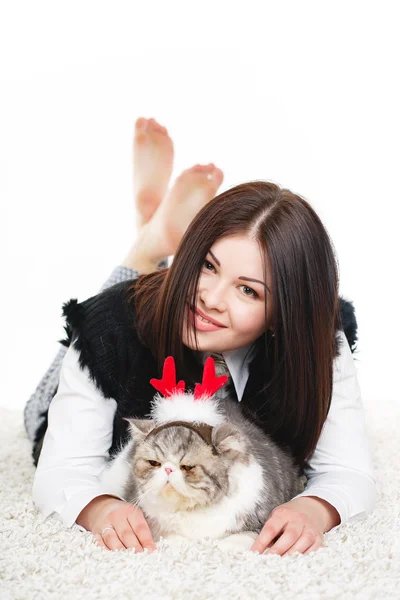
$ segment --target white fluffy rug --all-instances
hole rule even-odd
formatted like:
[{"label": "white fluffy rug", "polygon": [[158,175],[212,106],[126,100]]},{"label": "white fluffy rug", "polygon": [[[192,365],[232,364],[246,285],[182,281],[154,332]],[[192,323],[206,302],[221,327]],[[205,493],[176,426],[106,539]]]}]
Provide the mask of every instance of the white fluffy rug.
[{"label": "white fluffy rug", "polygon": [[366,520],[345,524],[326,534],[323,547],[309,555],[299,554],[287,557],[258,555],[250,551],[224,553],[210,541],[189,542],[182,550],[171,549],[163,539],[155,552],[135,553],[133,549],[112,552],[96,546],[91,533],[68,529],[51,517],[44,524],[30,497],[34,470],[30,456],[31,446],[24,429],[22,412],[0,409],[1,468],[0,505],[0,594],[1,600],[63,598],[92,600],[107,599],[196,599],[226,598],[230,600],[268,598],[290,599],[349,598],[375,599],[400,598],[400,501],[399,438],[400,408],[380,401],[378,406],[367,406],[367,426],[370,433],[378,486],[378,500],[376,509]]}]

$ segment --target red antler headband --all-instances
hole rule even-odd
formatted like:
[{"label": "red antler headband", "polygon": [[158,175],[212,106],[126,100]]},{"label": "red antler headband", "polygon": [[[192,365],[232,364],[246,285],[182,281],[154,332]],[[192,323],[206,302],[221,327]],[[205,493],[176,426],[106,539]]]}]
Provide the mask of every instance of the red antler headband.
[{"label": "red antler headband", "polygon": [[176,383],[176,372],[174,358],[170,355],[164,362],[162,379],[151,378],[150,384],[165,397],[155,396],[152,401],[150,417],[155,422],[155,428],[147,436],[151,435],[166,427],[183,424],[199,433],[207,443],[212,444],[211,429],[225,422],[226,417],[218,398],[213,398],[214,393],[228,381],[228,375],[216,376],[214,359],[210,356],[206,360],[203,372],[202,383],[195,385],[194,393],[185,393],[185,382],[182,380]]},{"label": "red antler headband", "polygon": [[[215,361],[210,355],[205,362],[203,373],[202,383],[196,383],[194,391],[194,400],[206,399],[212,397],[218,389],[219,389],[229,380],[227,375],[216,376],[215,371]],[[173,356],[168,356],[164,362],[162,380],[152,378],[149,383],[167,398],[176,394],[181,394],[185,392],[185,381],[181,379],[177,385],[176,380],[176,375],[175,362]]]}]

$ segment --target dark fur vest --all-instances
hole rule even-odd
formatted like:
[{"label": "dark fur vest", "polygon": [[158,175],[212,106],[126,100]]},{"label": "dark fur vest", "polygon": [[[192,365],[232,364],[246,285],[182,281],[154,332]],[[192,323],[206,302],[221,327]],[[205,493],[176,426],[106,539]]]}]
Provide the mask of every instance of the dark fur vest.
[{"label": "dark fur vest", "polygon": [[[117,405],[113,427],[113,440],[109,453],[112,457],[128,439],[128,423],[122,419],[130,417],[145,418],[150,412],[150,402],[157,391],[150,383],[151,378],[161,378],[162,374],[158,372],[156,361],[149,349],[140,342],[136,329],[135,312],[133,302],[128,300],[126,293],[128,288],[132,288],[133,280],[128,280],[114,285],[100,293],[80,303],[74,298],[63,304],[63,315],[66,319],[66,339],[59,342],[68,347],[72,342],[79,355],[79,362],[82,367],[87,367],[93,380],[106,398],[115,398]],[[271,376],[265,369],[265,360],[260,353],[256,353],[249,365],[249,377],[240,403],[244,414],[267,431],[268,411],[261,415],[257,410],[261,404],[265,404],[264,392],[260,391]],[[353,353],[357,337],[357,324],[352,303],[341,298],[341,313],[343,329]],[[47,412],[41,416],[45,418],[37,430],[32,455],[36,467],[39,458],[43,440],[47,427]],[[232,382],[227,388],[232,396],[237,398]],[[282,443],[278,435],[274,441]],[[339,341],[335,346],[339,354]]]}]

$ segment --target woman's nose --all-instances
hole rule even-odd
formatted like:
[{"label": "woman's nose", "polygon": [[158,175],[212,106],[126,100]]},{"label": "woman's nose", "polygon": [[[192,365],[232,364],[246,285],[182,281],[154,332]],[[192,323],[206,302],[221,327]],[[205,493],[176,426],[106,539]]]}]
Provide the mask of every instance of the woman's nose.
[{"label": "woman's nose", "polygon": [[224,312],[226,310],[225,293],[221,288],[215,288],[213,289],[203,290],[203,294],[201,296],[202,304],[206,310],[210,310],[215,309],[220,312]]}]

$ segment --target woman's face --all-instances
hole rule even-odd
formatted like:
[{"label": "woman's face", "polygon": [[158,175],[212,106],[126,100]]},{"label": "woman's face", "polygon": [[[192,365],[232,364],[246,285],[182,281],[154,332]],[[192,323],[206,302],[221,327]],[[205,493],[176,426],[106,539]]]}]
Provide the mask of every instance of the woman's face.
[{"label": "woman's face", "polygon": [[[195,319],[197,337],[200,351],[222,352],[237,349],[254,341],[263,333],[270,322],[273,308],[271,290],[270,262],[267,255],[267,282],[264,281],[260,250],[257,244],[241,233],[218,240],[210,249],[203,264],[196,296],[196,308],[209,318],[216,320],[224,326],[212,331],[201,330],[202,325]],[[193,327],[194,316],[188,305],[185,313],[182,340],[187,347],[196,350]],[[188,336],[186,332],[187,318],[191,323]],[[265,319],[265,300],[267,294],[267,323]]]}]

